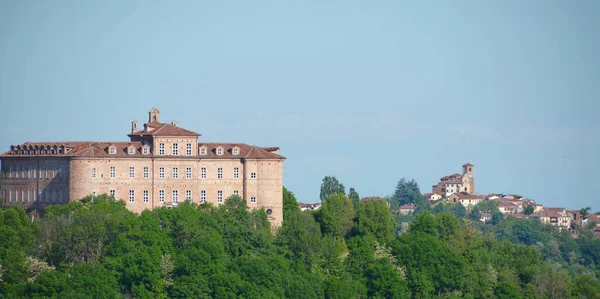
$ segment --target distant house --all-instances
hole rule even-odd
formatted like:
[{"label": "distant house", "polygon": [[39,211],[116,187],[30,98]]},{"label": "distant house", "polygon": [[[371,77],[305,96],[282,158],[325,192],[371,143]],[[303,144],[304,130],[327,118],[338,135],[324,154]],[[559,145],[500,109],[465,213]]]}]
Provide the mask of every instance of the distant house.
[{"label": "distant house", "polygon": [[399,207],[398,212],[400,214],[406,215],[410,213],[414,212],[415,209],[415,205],[413,204],[407,204]]},{"label": "distant house", "polygon": [[460,192],[452,194],[448,198],[447,196],[447,201],[453,203],[459,203],[466,207],[478,204],[480,202],[485,200],[485,196],[476,194],[472,194],[467,192]]},{"label": "distant house", "polygon": [[490,213],[481,213],[480,220],[481,221],[485,223],[490,222],[492,218],[492,214]]},{"label": "distant house", "polygon": [[566,211],[572,216],[572,223],[580,227],[584,225],[583,220],[579,211],[580,210],[570,210]]},{"label": "distant house", "polygon": [[303,203],[299,202],[298,205],[301,211],[312,210],[316,210],[320,208],[321,207],[321,203],[315,203],[311,204],[307,203]]},{"label": "distant house", "polygon": [[442,199],[442,195],[435,193],[426,193],[423,195],[426,200],[431,201],[436,201]]},{"label": "distant house", "polygon": [[499,204],[498,209],[501,213],[506,214],[511,214],[522,213],[523,211],[522,205],[520,205],[516,202],[512,201],[502,201],[498,200]]},{"label": "distant house", "polygon": [[540,222],[550,224],[557,227],[561,228],[569,229],[571,225],[572,219],[572,215],[568,211],[563,208],[543,208],[542,210],[536,213],[531,214],[529,218],[538,219]]}]

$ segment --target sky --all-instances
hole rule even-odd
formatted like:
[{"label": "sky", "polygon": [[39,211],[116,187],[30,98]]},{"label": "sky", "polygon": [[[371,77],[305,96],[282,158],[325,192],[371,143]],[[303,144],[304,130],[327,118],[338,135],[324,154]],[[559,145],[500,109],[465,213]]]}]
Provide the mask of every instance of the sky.
[{"label": "sky", "polygon": [[600,17],[600,1],[349,1],[0,1],[0,151],[27,141],[126,141],[133,118],[145,123],[150,108],[159,108],[162,122],[177,120],[179,126],[201,133],[201,142],[241,142],[263,146],[279,146],[284,157],[284,184],[301,202],[318,202],[321,182],[325,175],[335,175],[347,188],[354,187],[361,196],[390,196],[401,178],[415,179],[425,194],[443,176],[461,171],[462,163],[473,163],[477,193],[517,193],[547,206],[600,209]]}]

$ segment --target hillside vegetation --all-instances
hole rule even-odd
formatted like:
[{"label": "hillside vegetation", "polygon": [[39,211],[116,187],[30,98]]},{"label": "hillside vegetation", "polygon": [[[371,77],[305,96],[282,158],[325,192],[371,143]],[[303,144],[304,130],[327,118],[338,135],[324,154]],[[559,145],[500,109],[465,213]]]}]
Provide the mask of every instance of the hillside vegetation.
[{"label": "hillside vegetation", "polygon": [[[0,296],[7,298],[270,298],[529,298],[599,298],[600,241],[584,234],[575,240],[544,226],[527,226],[508,219],[488,227],[457,213],[454,207],[432,211],[424,208],[418,215],[393,218],[386,200],[354,201],[341,193],[329,194],[318,211],[301,212],[292,193],[284,189],[284,222],[277,231],[270,227],[266,213],[262,210],[249,210],[242,199],[233,196],[217,207],[207,204],[199,205],[184,203],[173,209],[162,208],[137,215],[127,210],[124,203],[103,195],[48,208],[43,219],[32,223],[21,208],[0,210]],[[408,224],[407,229],[400,229],[402,221]]]}]

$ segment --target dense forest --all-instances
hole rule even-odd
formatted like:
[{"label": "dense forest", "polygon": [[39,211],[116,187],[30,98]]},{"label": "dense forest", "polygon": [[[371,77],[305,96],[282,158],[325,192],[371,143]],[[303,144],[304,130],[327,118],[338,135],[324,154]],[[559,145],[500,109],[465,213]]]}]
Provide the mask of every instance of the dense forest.
[{"label": "dense forest", "polygon": [[[354,188],[345,196],[343,186],[324,186],[321,191],[322,205],[320,210],[301,212],[293,194],[284,188],[284,222],[280,228],[272,228],[263,210],[249,210],[244,200],[233,196],[218,206],[184,203],[173,209],[162,208],[137,215],[127,210],[124,203],[103,195],[47,208],[42,219],[31,222],[22,208],[0,209],[0,297],[13,298],[345,298],[600,298],[600,241],[584,229],[574,238],[567,232],[529,220],[495,217],[491,224],[484,224],[470,216],[461,205],[441,204],[432,207],[421,199],[411,182],[401,181],[390,199],[361,202]],[[389,211],[406,202],[416,202],[419,207],[414,215],[398,215]],[[481,206],[482,211],[494,208]]]}]

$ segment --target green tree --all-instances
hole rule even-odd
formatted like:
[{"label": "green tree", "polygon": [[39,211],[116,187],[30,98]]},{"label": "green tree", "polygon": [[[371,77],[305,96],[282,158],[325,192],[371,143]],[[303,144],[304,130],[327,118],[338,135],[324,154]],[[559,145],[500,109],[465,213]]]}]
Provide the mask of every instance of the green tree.
[{"label": "green tree", "polygon": [[523,212],[525,215],[529,215],[533,214],[535,210],[534,206],[530,205],[529,205],[525,207]]},{"label": "green tree", "polygon": [[360,196],[359,195],[354,188],[350,187],[348,196],[350,200],[351,200],[355,208],[355,210],[358,210],[360,200]]},{"label": "green tree", "polygon": [[323,234],[330,234],[335,238],[344,236],[350,231],[354,224],[353,220],[354,216],[354,210],[352,202],[342,193],[338,193],[330,196],[326,201],[324,201],[320,209],[320,218]]},{"label": "green tree", "polygon": [[386,201],[382,199],[378,200],[375,199],[360,203],[357,215],[357,222],[356,226],[359,233],[364,235],[367,234],[372,234],[382,243],[388,242],[393,238],[394,232],[394,221],[392,217]]},{"label": "green tree", "polygon": [[581,215],[582,218],[585,219],[586,219],[588,214],[590,213],[591,209],[591,207],[586,207],[579,210],[579,211]]},{"label": "green tree", "polygon": [[416,181],[413,178],[409,181],[404,178],[401,178],[398,182],[394,194],[391,199],[391,208],[394,210],[401,206],[405,204],[415,203],[415,198],[421,194],[419,187]]},{"label": "green tree", "polygon": [[294,213],[299,213],[300,209],[297,201],[294,194],[290,191],[287,188],[283,187],[283,192],[282,197],[283,201],[283,217],[284,219]]},{"label": "green tree", "polygon": [[338,194],[338,193],[345,194],[345,189],[343,185],[334,177],[336,176],[325,176],[322,182],[320,192],[320,198],[322,202],[325,202],[331,195]]}]

